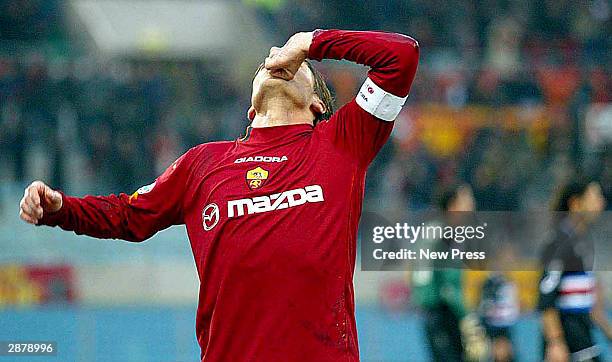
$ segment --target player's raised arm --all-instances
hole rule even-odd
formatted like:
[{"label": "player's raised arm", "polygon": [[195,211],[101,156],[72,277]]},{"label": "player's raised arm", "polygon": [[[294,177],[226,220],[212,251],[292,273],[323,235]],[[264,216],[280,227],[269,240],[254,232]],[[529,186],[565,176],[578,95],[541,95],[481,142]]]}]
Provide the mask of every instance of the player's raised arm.
[{"label": "player's raised arm", "polygon": [[[347,60],[371,67],[368,76],[367,84],[381,90],[381,94],[376,94],[376,99],[367,99],[368,107],[375,111],[385,120],[393,120],[393,110],[398,111],[408,94],[417,69],[419,54],[418,42],[414,39],[403,34],[372,31],[318,30],[312,32],[298,33],[292,36],[282,48],[272,48],[269,56],[265,62],[266,68],[271,70],[275,75],[287,79],[292,79],[303,61],[307,58],[318,60],[326,59]],[[375,109],[383,100],[396,107],[385,111],[381,108]]]},{"label": "player's raised arm", "polygon": [[305,58],[317,60],[327,59],[348,60],[371,67],[367,78],[355,99],[336,112],[328,122],[321,123],[318,127],[339,147],[345,150],[356,159],[359,164],[367,166],[388,138],[392,129],[393,122],[399,113],[406,100],[417,69],[419,54],[419,47],[417,41],[410,37],[400,34],[371,31],[318,30],[311,33],[297,33],[282,48],[272,49],[270,56],[266,61],[266,67],[277,76],[291,79]]},{"label": "player's raised arm", "polygon": [[405,101],[416,73],[419,56],[419,49],[418,42],[409,36],[393,33],[370,31],[318,30],[313,33],[312,42],[309,48],[308,58],[319,60],[326,59],[347,60],[371,67],[366,80],[357,97],[357,103],[370,113],[383,120],[392,121],[396,117]]},{"label": "player's raised arm", "polygon": [[20,217],[26,222],[38,225],[59,226],[63,229],[99,238],[123,239],[130,241],[143,241],[163,229],[183,222],[182,203],[183,192],[188,176],[187,153],[180,158],[150,185],[142,187],[132,195],[125,194],[102,196],[86,196],[82,198],[71,197],[52,189],[40,181],[36,181],[26,188],[20,207]]}]

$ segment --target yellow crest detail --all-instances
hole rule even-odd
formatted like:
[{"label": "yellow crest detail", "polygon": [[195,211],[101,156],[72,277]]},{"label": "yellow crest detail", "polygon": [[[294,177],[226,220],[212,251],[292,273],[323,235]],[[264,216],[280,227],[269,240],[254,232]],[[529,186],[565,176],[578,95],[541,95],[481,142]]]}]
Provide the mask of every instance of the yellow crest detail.
[{"label": "yellow crest detail", "polygon": [[247,186],[252,190],[262,187],[265,182],[268,178],[269,172],[261,167],[257,167],[257,168],[247,171],[246,176]]}]

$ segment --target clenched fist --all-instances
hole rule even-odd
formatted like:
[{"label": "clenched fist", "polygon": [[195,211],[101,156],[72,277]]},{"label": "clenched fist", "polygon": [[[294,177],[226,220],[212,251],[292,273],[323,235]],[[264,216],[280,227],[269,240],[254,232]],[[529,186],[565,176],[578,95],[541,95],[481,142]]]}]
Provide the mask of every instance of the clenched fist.
[{"label": "clenched fist", "polygon": [[43,217],[44,213],[51,213],[59,211],[62,206],[62,197],[60,193],[52,189],[41,181],[35,181],[25,189],[24,195],[20,203],[20,216],[22,220],[31,224],[38,224],[39,220]]},{"label": "clenched fist", "polygon": [[287,80],[292,80],[302,64],[307,57],[310,45],[312,44],[313,33],[309,32],[304,32],[293,35],[282,48],[274,47],[270,49],[269,55],[265,60],[265,68],[270,71],[271,75]]}]

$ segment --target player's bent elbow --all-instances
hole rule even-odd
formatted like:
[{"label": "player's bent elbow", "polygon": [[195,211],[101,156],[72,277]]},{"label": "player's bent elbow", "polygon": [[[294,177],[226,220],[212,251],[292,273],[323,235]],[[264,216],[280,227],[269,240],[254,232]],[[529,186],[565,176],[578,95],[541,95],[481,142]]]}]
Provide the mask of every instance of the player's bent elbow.
[{"label": "player's bent elbow", "polygon": [[408,36],[400,34],[399,40],[394,47],[395,54],[400,64],[400,67],[404,69],[414,67],[417,62],[418,62],[420,49],[418,42],[414,39]]},{"label": "player's bent elbow", "polygon": [[388,68],[389,74],[394,74],[393,80],[388,80],[387,88],[385,90],[399,97],[405,97],[409,92],[411,85],[416,73],[419,59],[419,45],[416,40],[408,36],[397,34],[392,44],[387,48],[391,49],[393,56],[393,63]]}]

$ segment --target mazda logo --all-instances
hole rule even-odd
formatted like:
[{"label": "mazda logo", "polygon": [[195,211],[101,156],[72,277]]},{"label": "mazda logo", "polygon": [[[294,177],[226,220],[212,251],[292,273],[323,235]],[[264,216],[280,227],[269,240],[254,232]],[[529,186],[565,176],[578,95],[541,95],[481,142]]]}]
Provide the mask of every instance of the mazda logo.
[{"label": "mazda logo", "polygon": [[202,224],[205,231],[208,231],[215,227],[219,220],[219,208],[215,203],[211,203],[204,208],[202,212]]}]

